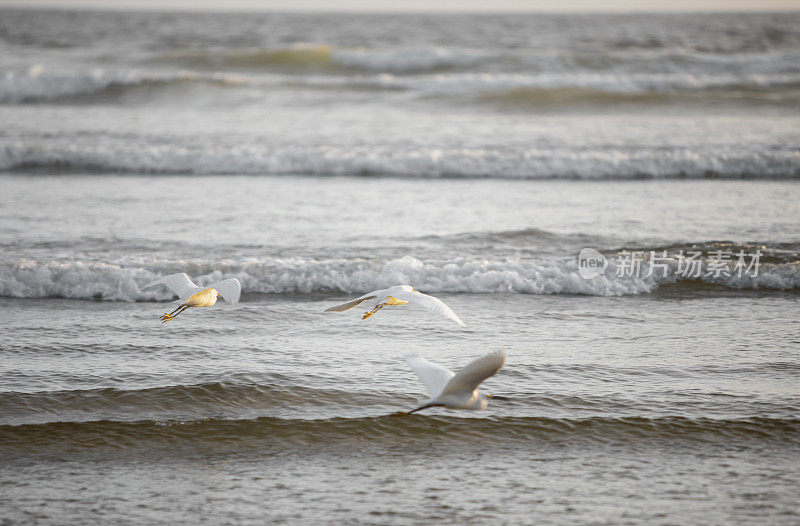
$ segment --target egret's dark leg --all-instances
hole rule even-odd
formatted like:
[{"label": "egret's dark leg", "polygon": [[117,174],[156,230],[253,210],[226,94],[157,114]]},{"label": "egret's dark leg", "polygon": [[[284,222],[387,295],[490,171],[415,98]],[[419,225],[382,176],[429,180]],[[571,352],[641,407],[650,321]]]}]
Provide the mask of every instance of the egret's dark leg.
[{"label": "egret's dark leg", "polygon": [[362,320],[367,318],[371,316],[386,305],[387,305],[387,303],[384,303],[377,305],[371,310],[373,311],[368,312],[363,315]]},{"label": "egret's dark leg", "polygon": [[162,318],[171,316],[176,312],[181,309],[185,307],[185,304],[181,304],[174,310],[170,313],[163,315]]},{"label": "egret's dark leg", "polygon": [[189,306],[181,305],[171,313],[165,315],[161,317],[162,323],[164,323],[172,319],[173,319],[184,311],[189,308]]},{"label": "egret's dark leg", "polygon": [[444,407],[444,404],[433,403],[431,404],[427,404],[407,412],[400,412],[396,413],[396,415],[401,416],[405,416],[427,408],[440,406]]}]

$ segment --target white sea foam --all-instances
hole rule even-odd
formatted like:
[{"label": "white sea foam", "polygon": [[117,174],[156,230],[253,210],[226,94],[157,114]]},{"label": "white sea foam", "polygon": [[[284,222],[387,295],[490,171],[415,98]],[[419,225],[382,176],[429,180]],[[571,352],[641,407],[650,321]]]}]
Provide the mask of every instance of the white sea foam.
[{"label": "white sea foam", "polygon": [[[516,56],[501,68],[493,67],[493,52],[440,49],[368,50],[331,50],[326,46],[313,48],[297,48],[246,53],[241,59],[257,60],[263,54],[282,69],[287,67],[287,53],[303,64],[310,59],[329,66],[319,71],[313,69],[300,75],[280,70],[265,74],[271,70],[258,61],[252,71],[234,68],[237,73],[197,68],[201,71],[91,68],[54,69],[35,64],[23,69],[10,69],[0,76],[0,103],[54,102],[66,99],[88,103],[113,93],[120,94],[133,89],[159,89],[200,84],[222,86],[253,86],[268,94],[278,87],[295,90],[299,87],[334,87],[340,90],[364,88],[407,91],[423,97],[497,97],[509,93],[518,99],[519,90],[530,90],[536,102],[541,102],[541,91],[553,98],[567,95],[573,100],[593,100],[601,94],[615,95],[621,99],[646,95],[652,98],[681,96],[708,97],[710,102],[719,97],[749,97],[764,101],[793,103],[800,97],[800,70],[790,65],[798,56],[767,61],[769,67],[762,67],[761,60],[752,64],[704,62],[677,60],[676,64],[652,67],[651,61],[643,58],[620,64],[609,58],[525,54]],[[331,61],[340,68],[329,71]],[[592,65],[592,61],[599,61],[604,67]],[[482,60],[492,67],[482,67]],[[187,67],[198,66],[193,61]]]},{"label": "white sea foam", "polygon": [[516,259],[493,260],[474,258],[459,258],[443,261],[424,261],[411,256],[390,260],[334,259],[272,258],[236,261],[205,261],[129,260],[114,263],[22,259],[0,263],[0,296],[22,298],[61,297],[79,299],[100,299],[108,301],[144,301],[173,299],[163,287],[144,290],[140,288],[165,274],[186,271],[202,285],[234,276],[241,281],[244,293],[306,293],[332,291],[355,294],[403,283],[412,284],[421,290],[434,293],[491,293],[510,292],[534,294],[576,294],[610,296],[651,293],[661,285],[685,281],[734,289],[787,290],[800,288],[800,265],[793,263],[761,266],[758,276],[724,276],[717,278],[704,276],[696,280],[685,280],[672,272],[666,278],[656,274],[646,277],[618,275],[615,262],[603,275],[587,280],[580,276],[576,260],[537,261]]},{"label": "white sea foam", "polygon": [[0,147],[0,170],[7,171],[32,168],[123,173],[208,174],[249,174],[390,175],[408,177],[440,177],[537,179],[552,178],[600,179],[663,178],[679,177],[698,178],[715,177],[790,178],[800,176],[800,158],[792,148],[754,149],[743,146],[735,151],[719,148],[707,150],[700,148],[633,150],[591,150],[470,148],[451,149],[429,148],[404,149],[375,146],[346,148],[330,146],[272,148],[262,145],[243,145],[231,148],[213,144],[180,145],[106,141],[89,144],[42,142],[16,142]]},{"label": "white sea foam", "polygon": [[140,87],[147,88],[162,87],[184,83],[200,83],[218,85],[241,85],[249,82],[245,77],[221,73],[197,73],[189,71],[158,72],[131,70],[109,70],[98,68],[82,71],[50,71],[39,65],[35,65],[24,71],[7,71],[0,79],[0,103],[43,102],[104,94],[114,89],[122,90]]},{"label": "white sea foam", "polygon": [[398,73],[423,72],[441,69],[458,68],[463,68],[476,65],[487,59],[496,58],[496,54],[491,52],[478,50],[456,50],[440,48],[407,48],[403,49],[371,50],[367,49],[337,49],[332,51],[331,56],[336,63],[349,68],[356,68],[368,71]]},{"label": "white sea foam", "polygon": [[798,51],[789,49],[757,53],[736,52],[710,53],[685,48],[659,49],[643,49],[581,48],[571,49],[488,46],[481,48],[469,48],[457,46],[440,46],[400,45],[393,47],[353,47],[306,43],[283,47],[177,50],[155,57],[156,62],[176,63],[187,67],[290,71],[347,74],[362,72],[408,74],[438,73],[452,71],[475,71],[481,73],[498,73],[548,72],[557,74],[606,73],[621,76],[638,73],[716,75],[734,72],[760,74],[779,72],[797,72]]},{"label": "white sea foam", "polygon": [[[432,95],[453,96],[499,94],[511,91],[529,90],[557,92],[560,90],[582,90],[583,99],[602,94],[666,96],[676,97],[682,92],[697,95],[704,91],[713,92],[713,96],[721,97],[725,90],[734,91],[733,95],[749,91],[753,97],[760,93],[779,100],[783,94],[790,100],[797,100],[797,90],[800,85],[800,73],[782,74],[762,74],[758,73],[742,74],[711,74],[702,71],[692,72],[660,72],[548,71],[539,73],[454,73],[438,75],[424,75],[407,76],[387,75],[360,78],[360,82],[388,89],[402,89]],[[764,94],[769,89],[772,93]]]},{"label": "white sea foam", "polygon": [[[748,98],[774,103],[798,101],[800,86],[800,74],[774,74],[722,75],[675,73],[646,73],[550,72],[535,74],[505,73],[454,73],[435,75],[400,76],[392,74],[342,76],[309,76],[302,78],[283,78],[289,87],[335,87],[342,90],[367,88],[386,90],[403,90],[425,97],[474,97],[480,102],[506,101],[519,103],[526,102],[520,95],[528,92],[528,102],[537,105],[550,101],[595,101],[603,96],[616,98],[620,101],[645,96],[656,101],[660,98],[667,100],[681,97]],[[198,73],[190,71],[179,71],[171,73],[92,70],[77,74],[43,73],[35,67],[29,73],[9,72],[0,78],[0,103],[48,102],[64,100],[91,102],[113,93],[119,94],[138,88],[154,90],[172,86],[199,84],[222,86],[258,86],[265,91],[274,90],[280,83],[272,77],[270,81],[226,73]]]}]

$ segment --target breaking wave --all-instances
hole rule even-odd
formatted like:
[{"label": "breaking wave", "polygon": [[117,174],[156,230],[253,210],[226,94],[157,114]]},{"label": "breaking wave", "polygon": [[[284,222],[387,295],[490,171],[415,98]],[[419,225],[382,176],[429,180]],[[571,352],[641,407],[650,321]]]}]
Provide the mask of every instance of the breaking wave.
[{"label": "breaking wave", "polygon": [[229,87],[247,85],[255,87],[265,95],[276,90],[329,89],[334,100],[338,91],[403,90],[422,98],[437,97],[462,102],[466,96],[470,103],[498,103],[535,107],[553,104],[638,102],[643,103],[700,101],[706,103],[741,101],[768,104],[795,104],[800,98],[800,69],[794,65],[800,57],[793,55],[762,64],[763,58],[752,64],[728,58],[732,63],[694,61],[672,57],[677,63],[657,67],[651,63],[665,58],[556,57],[533,53],[498,58],[493,52],[433,48],[429,49],[395,50],[336,49],[326,45],[314,46],[307,45],[282,49],[226,51],[176,51],[155,60],[177,62],[182,69],[106,69],[50,70],[38,64],[25,69],[13,69],[0,76],[0,103],[11,104],[58,102],[84,103],[103,102],[138,89],[144,92],[143,98],[170,88],[185,94],[195,86]]},{"label": "breaking wave", "polygon": [[201,74],[188,71],[179,71],[167,73],[143,72],[130,70],[110,71],[100,69],[79,73],[63,73],[46,71],[38,65],[24,72],[10,71],[0,78],[0,103],[35,103],[63,101],[68,102],[99,102],[123,95],[133,90],[139,89],[148,91],[171,88],[180,88],[192,85],[201,85],[222,87],[243,85],[250,82],[245,78],[229,74],[217,73]]},{"label": "breaking wave", "polygon": [[684,87],[653,86],[627,89],[613,88],[602,89],[594,86],[538,87],[525,86],[493,89],[487,89],[481,92],[478,98],[481,102],[525,108],[537,108],[556,105],[633,103],[652,104],[680,102],[691,103],[691,102],[718,103],[739,101],[751,103],[781,103],[795,104],[800,98],[800,79],[787,79],[787,81],[770,86],[760,85],[756,82],[750,84],[734,81],[729,85],[710,83],[706,86]]},{"label": "breaking wave", "polygon": [[473,66],[488,56],[485,52],[461,52],[440,48],[370,50],[361,48],[338,48],[328,45],[301,44],[288,47],[267,49],[209,50],[177,50],[153,59],[157,62],[176,63],[186,67],[215,69],[222,68],[275,70],[290,73],[352,73],[360,71],[373,72],[408,73],[443,71],[454,68]]},{"label": "breaking wave", "polygon": [[261,48],[234,48],[178,49],[151,57],[150,62],[176,64],[183,67],[217,69],[228,68],[251,70],[274,70],[293,73],[389,73],[407,75],[464,71],[521,73],[525,72],[578,73],[607,72],[622,75],[632,73],[668,73],[680,71],[701,74],[715,74],[737,71],[760,73],[779,71],[797,72],[797,52],[789,49],[767,53],[749,53],[745,52],[713,53],[676,47],[669,49],[634,49],[622,47],[599,49],[559,49],[490,47],[478,48],[431,46],[406,46],[375,48],[361,47],[344,47],[327,44],[302,43],[283,47]]},{"label": "breaking wave", "polygon": [[547,72],[537,73],[457,73],[442,75],[405,77],[392,75],[360,78],[361,82],[386,88],[416,91],[429,95],[453,96],[476,95],[480,101],[506,97],[536,101],[568,102],[579,101],[604,103],[628,100],[646,102],[706,99],[709,103],[721,98],[760,100],[776,102],[783,100],[792,103],[800,99],[800,73],[762,74],[718,74],[678,72],[674,73],[570,72]]},{"label": "breaking wave", "polygon": [[509,258],[495,260],[467,257],[445,260],[422,260],[409,256],[391,260],[277,258],[246,259],[238,261],[129,259],[115,262],[95,262],[19,259],[0,263],[0,296],[19,298],[44,298],[53,297],[113,301],[161,301],[174,299],[163,287],[141,290],[144,286],[160,276],[184,271],[194,277],[201,286],[234,276],[240,280],[245,293],[307,293],[324,292],[361,293],[409,282],[422,291],[434,293],[487,293],[510,292],[533,294],[575,294],[609,296],[652,293],[663,286],[714,287],[735,290],[800,290],[800,262],[795,260],[782,263],[762,263],[758,274],[707,275],[705,268],[699,277],[685,277],[676,271],[677,262],[672,261],[666,275],[656,272],[649,276],[631,275],[617,271],[618,262],[613,260],[604,274],[590,279],[581,278],[576,258],[544,261]]},{"label": "breaking wave", "polygon": [[384,146],[346,148],[337,146],[290,146],[275,148],[260,144],[225,146],[199,139],[192,146],[164,143],[154,144],[128,139],[124,141],[109,140],[102,143],[60,142],[13,142],[0,147],[0,171],[76,171],[92,173],[239,175],[297,174],[304,175],[383,175],[401,177],[438,178],[580,179],[743,178],[767,179],[800,177],[800,157],[791,145],[749,149],[746,145],[732,149],[679,148],[615,150],[586,148],[582,150],[565,149],[437,148],[396,148]]},{"label": "breaking wave", "polygon": [[206,50],[178,50],[153,58],[155,62],[177,63],[186,67],[199,68],[234,68],[249,69],[272,68],[292,72],[299,72],[328,71],[335,67],[332,57],[332,47],[325,45],[298,45],[290,47],[273,49]]}]

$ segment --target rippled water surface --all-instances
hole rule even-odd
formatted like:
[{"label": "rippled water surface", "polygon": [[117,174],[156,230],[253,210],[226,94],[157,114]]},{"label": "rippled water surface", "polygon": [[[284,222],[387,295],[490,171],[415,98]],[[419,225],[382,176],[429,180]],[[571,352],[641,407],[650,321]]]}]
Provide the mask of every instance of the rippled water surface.
[{"label": "rippled water surface", "polygon": [[688,177],[796,178],[800,172],[798,106],[800,102],[800,16],[796,13],[629,15],[450,15],[83,13],[3,10],[0,21],[0,120],[6,124],[0,138],[0,170],[35,171],[52,169],[84,172],[214,174],[389,174],[401,177],[638,179]]},{"label": "rippled water surface", "polygon": [[[800,522],[800,370],[797,310],[800,285],[800,19],[796,13],[633,15],[381,15],[109,13],[0,9],[0,524],[788,524]],[[426,395],[402,357],[411,350],[452,369],[498,347],[507,349],[507,364],[482,386],[496,397],[485,412],[461,412],[435,408],[400,418]],[[166,325],[158,322],[174,298],[164,287],[144,288],[158,277],[185,271],[201,286],[236,276],[243,285],[242,302],[188,311]],[[445,300],[468,325],[464,328],[413,306],[388,307],[363,322],[361,309],[329,314],[323,310],[366,292],[404,283]],[[585,247],[608,265],[589,278],[577,257]],[[639,271],[626,266],[625,254],[641,256]],[[686,267],[689,255],[702,265],[692,274]]]},{"label": "rippled water surface", "polygon": [[[794,183],[733,181],[625,183],[478,181],[398,181],[393,179],[41,176],[6,176],[2,257],[0,443],[4,515],[14,522],[211,522],[313,521],[381,523],[448,522],[751,522],[792,523],[797,515],[800,390],[798,386],[796,188]],[[622,248],[758,247],[766,253],[757,278],[643,279],[607,274],[589,281],[579,276],[574,258],[584,244],[613,255]],[[408,417],[391,416],[424,400],[424,389],[402,359],[410,349],[454,369],[485,351],[505,347],[508,364],[484,385],[488,392],[509,397],[476,414],[434,409]],[[162,326],[156,318],[169,308],[167,291],[140,288],[161,274],[185,271],[201,282],[236,276],[245,287],[241,304],[193,310]],[[406,281],[445,300],[469,324],[467,329],[414,308],[392,308],[362,322],[360,312],[324,313],[325,308],[367,290]],[[629,207],[608,206],[616,195]]]}]

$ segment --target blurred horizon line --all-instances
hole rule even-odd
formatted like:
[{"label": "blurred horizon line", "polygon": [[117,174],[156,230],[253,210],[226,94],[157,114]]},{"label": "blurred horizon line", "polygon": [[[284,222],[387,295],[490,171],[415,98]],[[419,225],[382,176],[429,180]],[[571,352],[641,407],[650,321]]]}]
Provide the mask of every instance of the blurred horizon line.
[{"label": "blurred horizon line", "polygon": [[395,6],[380,7],[342,6],[334,8],[315,6],[271,7],[260,7],[251,5],[227,6],[195,4],[191,6],[170,4],[166,2],[159,4],[132,5],[132,3],[100,5],[94,2],[66,5],[56,2],[47,2],[37,3],[0,0],[0,10],[95,12],[167,12],[192,14],[197,13],[264,13],[287,14],[349,14],[364,15],[375,14],[398,15],[408,14],[451,15],[622,15],[661,15],[689,13],[694,14],[791,13],[800,12],[800,2],[792,6],[778,6],[764,7],[764,3],[752,6],[737,6],[725,5],[718,8],[702,5],[695,8],[682,7],[671,8],[647,6],[637,7],[566,7],[562,6],[550,8],[544,7],[533,9],[506,8],[494,6],[490,8],[457,6],[449,7],[438,5],[400,9]]}]

